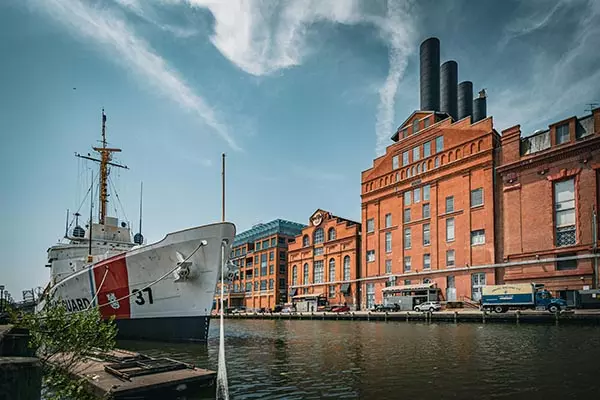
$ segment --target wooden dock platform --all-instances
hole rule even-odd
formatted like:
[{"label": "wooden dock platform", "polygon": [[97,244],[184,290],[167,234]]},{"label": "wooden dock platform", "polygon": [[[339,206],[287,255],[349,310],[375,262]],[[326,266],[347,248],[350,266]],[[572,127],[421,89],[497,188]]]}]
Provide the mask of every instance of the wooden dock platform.
[{"label": "wooden dock platform", "polygon": [[[326,312],[269,313],[252,313],[226,314],[224,318],[233,319],[301,320],[335,320],[342,321],[346,320],[367,321],[429,322],[440,322],[457,323],[461,322],[472,323],[538,323],[569,324],[600,325],[600,310],[589,310],[565,311],[554,314],[544,311],[527,310],[523,311],[511,311],[500,314],[467,309],[459,310],[446,310],[439,312],[424,312],[410,311],[388,312],[355,311],[338,313]],[[212,317],[217,318],[218,314]]]},{"label": "wooden dock platform", "polygon": [[[121,399],[158,398],[163,399],[176,398],[189,393],[214,393],[216,375],[215,371],[198,368],[196,366],[167,358],[154,358],[138,353],[118,349],[107,353],[99,353],[90,357],[74,366],[71,371],[75,378],[85,378],[89,391],[98,396],[111,399]],[[59,354],[53,361],[57,363],[62,362]]]}]

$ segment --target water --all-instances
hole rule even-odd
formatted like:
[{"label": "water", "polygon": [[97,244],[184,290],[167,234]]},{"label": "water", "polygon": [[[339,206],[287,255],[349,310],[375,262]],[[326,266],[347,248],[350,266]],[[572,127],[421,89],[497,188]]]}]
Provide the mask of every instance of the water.
[{"label": "water", "polygon": [[[225,325],[225,339],[230,399],[405,399],[573,399],[596,398],[600,392],[600,328],[578,326],[495,324],[435,324],[395,322],[336,321],[226,320]],[[119,346],[154,356],[166,356],[194,363],[201,367],[217,370],[219,327],[217,323],[211,323],[208,345],[173,344],[138,342],[120,342]]]}]

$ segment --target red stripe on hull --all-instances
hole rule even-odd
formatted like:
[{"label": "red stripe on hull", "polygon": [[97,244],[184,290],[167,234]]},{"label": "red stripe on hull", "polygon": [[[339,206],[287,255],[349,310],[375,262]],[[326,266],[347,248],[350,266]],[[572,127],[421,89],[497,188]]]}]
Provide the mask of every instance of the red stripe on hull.
[{"label": "red stripe on hull", "polygon": [[[97,302],[100,307],[101,316],[106,319],[113,315],[118,319],[126,319],[130,318],[130,303],[129,298],[122,299],[117,304],[116,300],[129,295],[128,274],[125,255],[121,255],[101,262],[93,269],[96,287],[96,291],[100,290],[98,296]],[[98,287],[102,284],[101,289]],[[105,272],[107,276],[104,278]]]}]

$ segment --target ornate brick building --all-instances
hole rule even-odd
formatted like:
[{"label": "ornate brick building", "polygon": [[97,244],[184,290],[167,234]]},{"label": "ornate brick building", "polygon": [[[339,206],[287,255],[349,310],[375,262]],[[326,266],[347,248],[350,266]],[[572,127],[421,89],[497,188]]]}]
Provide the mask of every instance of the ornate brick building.
[{"label": "ornate brick building", "polygon": [[501,163],[497,169],[502,184],[503,218],[502,224],[504,231],[502,244],[504,261],[508,263],[503,277],[506,282],[538,282],[573,304],[575,290],[594,288],[597,281],[596,259],[591,256],[596,252],[598,233],[597,209],[600,186],[600,108],[596,108],[591,114],[581,118],[573,117],[552,124],[545,130],[523,138],[518,125],[502,131]]},{"label": "ornate brick building", "polygon": [[288,257],[288,279],[290,287],[289,302],[297,302],[306,299],[322,299],[321,303],[327,303],[331,305],[339,305],[346,304],[350,307],[356,309],[358,302],[357,278],[359,277],[361,232],[360,223],[335,216],[328,211],[318,210],[310,217],[309,225],[289,244]]}]

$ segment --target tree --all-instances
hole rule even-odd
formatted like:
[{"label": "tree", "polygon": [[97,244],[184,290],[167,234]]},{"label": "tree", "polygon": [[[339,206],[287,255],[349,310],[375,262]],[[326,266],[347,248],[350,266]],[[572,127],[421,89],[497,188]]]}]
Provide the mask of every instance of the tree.
[{"label": "tree", "polygon": [[108,351],[114,348],[117,330],[113,317],[108,321],[103,321],[98,309],[94,307],[77,312],[69,313],[60,300],[52,300],[47,302],[41,311],[31,314],[13,315],[13,320],[16,326],[28,329],[31,335],[30,346],[35,350],[42,364],[44,379],[44,385],[48,392],[43,394],[45,398],[55,400],[70,398],[82,399],[94,397],[86,393],[86,378],[77,378],[73,372],[75,366],[89,355],[99,351]]}]

